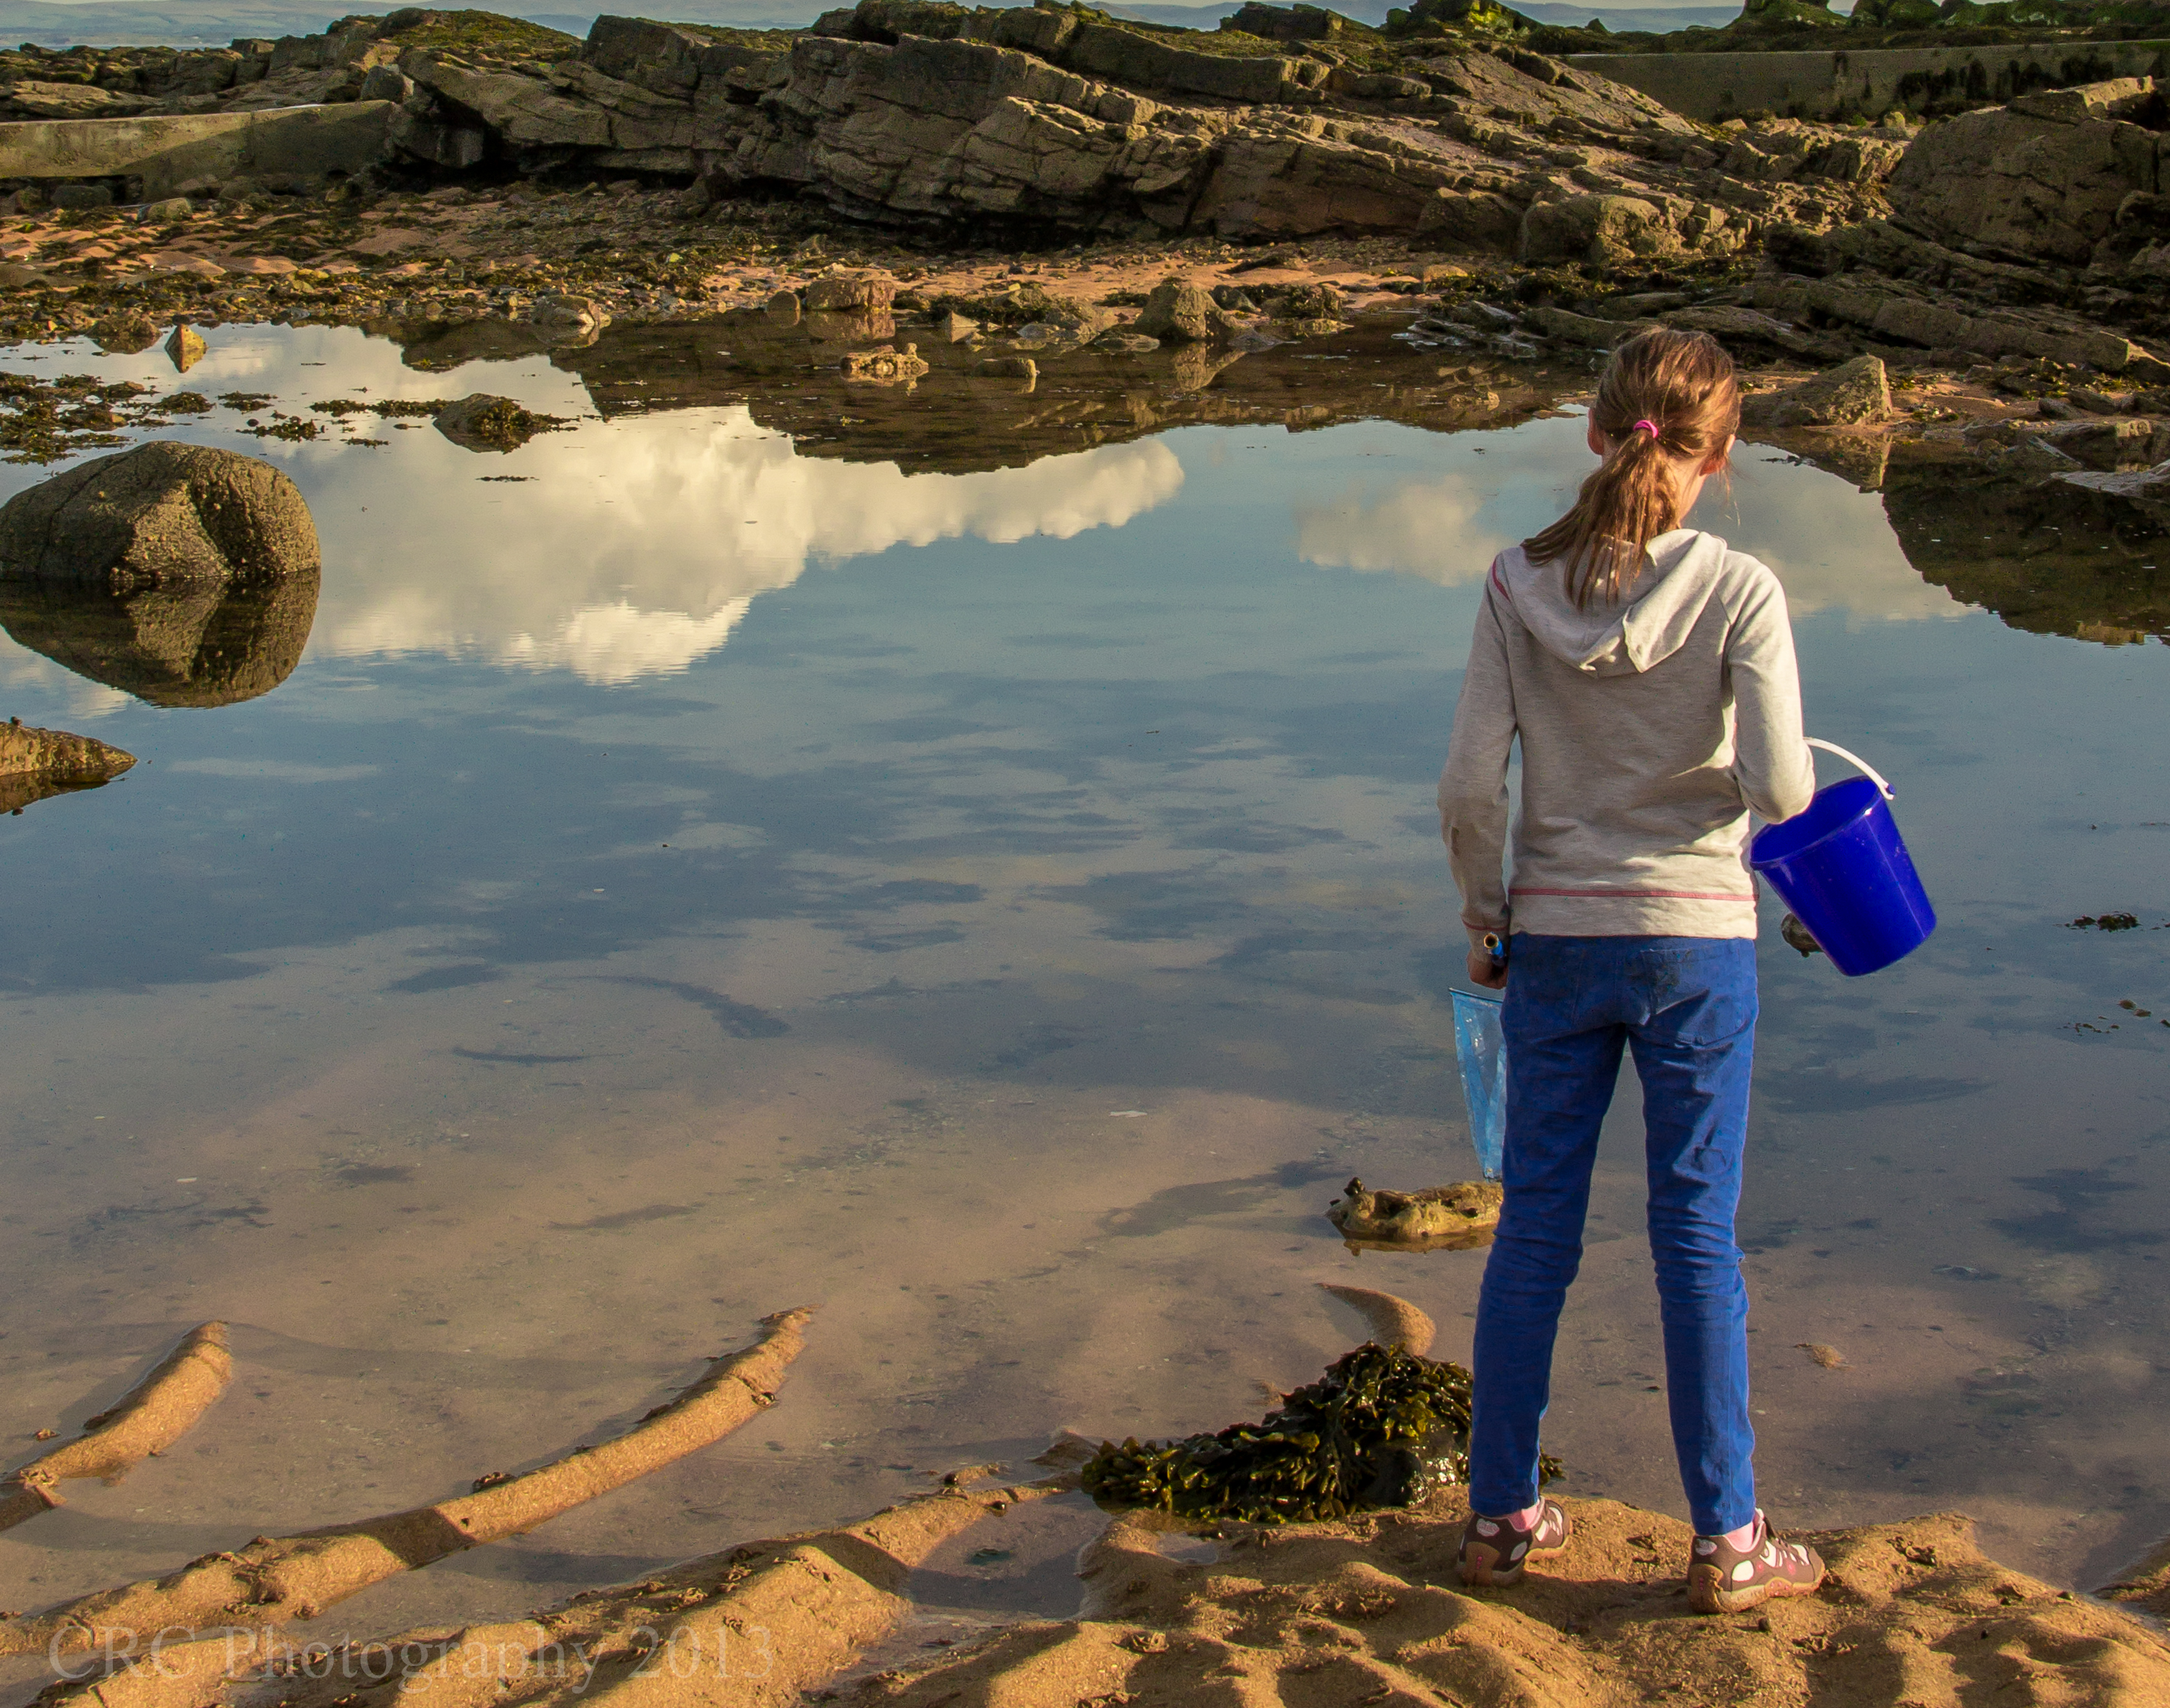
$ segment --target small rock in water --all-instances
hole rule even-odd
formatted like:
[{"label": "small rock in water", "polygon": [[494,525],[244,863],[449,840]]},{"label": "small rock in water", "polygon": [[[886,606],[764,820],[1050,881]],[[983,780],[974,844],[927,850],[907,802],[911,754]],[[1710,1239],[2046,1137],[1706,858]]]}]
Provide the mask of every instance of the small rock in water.
[{"label": "small rock in water", "polygon": [[564,425],[559,418],[531,412],[510,398],[475,393],[446,405],[433,419],[439,431],[453,442],[472,451],[509,452],[537,434]]},{"label": "small rock in water", "polygon": [[207,344],[201,334],[190,326],[183,324],[176,326],[163,347],[178,372],[185,373],[207,354]]},{"label": "small rock in water", "polygon": [[985,359],[979,365],[977,372],[981,377],[1019,379],[1029,383],[1036,383],[1038,370],[1036,363],[1028,356],[997,356]]},{"label": "small rock in water", "polygon": [[1496,1181],[1460,1182],[1412,1193],[1366,1190],[1360,1178],[1352,1178],[1344,1190],[1345,1196],[1331,1203],[1326,1215],[1344,1238],[1373,1242],[1417,1244],[1450,1236],[1466,1235],[1497,1226],[1504,1198],[1504,1188]]},{"label": "small rock in water", "polygon": [[884,383],[913,380],[928,372],[928,364],[917,355],[916,344],[906,344],[901,352],[886,345],[872,351],[847,352],[840,364],[846,380]]},{"label": "small rock in water", "polygon": [[0,812],[19,813],[27,806],[52,795],[98,786],[133,767],[136,756],[92,738],[23,725],[16,719],[0,727]]},{"label": "small rock in water", "polygon": [[592,335],[608,325],[612,316],[598,303],[588,297],[553,293],[537,297],[528,313],[531,324],[549,329],[563,329],[577,335]]},{"label": "small rock in water", "polygon": [[1154,288],[1131,327],[1136,333],[1168,341],[1204,342],[1216,340],[1237,329],[1232,317],[1216,304],[1211,294],[1202,286],[1180,278],[1170,277]]}]

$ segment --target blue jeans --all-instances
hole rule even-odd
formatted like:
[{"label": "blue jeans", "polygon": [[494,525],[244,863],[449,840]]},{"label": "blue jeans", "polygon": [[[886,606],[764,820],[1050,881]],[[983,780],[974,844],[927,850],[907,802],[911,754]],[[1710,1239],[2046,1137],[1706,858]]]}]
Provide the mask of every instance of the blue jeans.
[{"label": "blue jeans", "polygon": [[1547,1406],[1554,1341],[1566,1292],[1578,1272],[1594,1158],[1625,1047],[1632,1052],[1644,1095],[1649,1233],[1661,1309],[1671,1427],[1683,1484],[1697,1534],[1722,1534],[1750,1523],[1756,1511],[1745,1336],[1747,1303],[1734,1223],[1740,1189],[1757,1004],[1753,940],[1670,937],[1551,937],[1515,935],[1502,1022],[1509,1063],[1504,1211],[1483,1277],[1475,1333],[1470,1497],[1473,1511],[1499,1516],[1536,1502],[1540,1423]]}]

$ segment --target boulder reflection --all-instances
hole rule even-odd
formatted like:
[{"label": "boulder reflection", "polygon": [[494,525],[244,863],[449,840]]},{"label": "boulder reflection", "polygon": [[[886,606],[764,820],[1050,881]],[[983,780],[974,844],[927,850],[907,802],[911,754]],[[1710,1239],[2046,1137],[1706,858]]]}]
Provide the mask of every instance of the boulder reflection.
[{"label": "boulder reflection", "polygon": [[0,624],[14,640],[81,676],[164,708],[209,708],[236,704],[265,695],[288,677],[300,660],[314,621],[320,583],[318,571],[297,571],[264,586],[179,585],[122,593],[51,582],[0,581]]}]

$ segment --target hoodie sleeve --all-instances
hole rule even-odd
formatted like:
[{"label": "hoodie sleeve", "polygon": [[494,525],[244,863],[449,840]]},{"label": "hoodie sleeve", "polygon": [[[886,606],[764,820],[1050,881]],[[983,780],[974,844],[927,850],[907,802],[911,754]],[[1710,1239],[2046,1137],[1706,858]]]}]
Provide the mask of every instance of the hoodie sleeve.
[{"label": "hoodie sleeve", "polygon": [[1734,776],[1746,805],[1769,822],[1782,822],[1805,811],[1815,790],[1811,752],[1805,744],[1798,668],[1785,595],[1775,575],[1760,563],[1748,597],[1734,617],[1725,656],[1735,710]]},{"label": "hoodie sleeve", "polygon": [[1448,849],[1452,877],[1463,899],[1462,920],[1471,929],[1505,933],[1509,928],[1509,898],[1503,869],[1509,819],[1508,761],[1517,729],[1511,681],[1495,582],[1488,581],[1486,597],[1478,616],[1467,668],[1454,717],[1449,751],[1438,789],[1442,836]]}]

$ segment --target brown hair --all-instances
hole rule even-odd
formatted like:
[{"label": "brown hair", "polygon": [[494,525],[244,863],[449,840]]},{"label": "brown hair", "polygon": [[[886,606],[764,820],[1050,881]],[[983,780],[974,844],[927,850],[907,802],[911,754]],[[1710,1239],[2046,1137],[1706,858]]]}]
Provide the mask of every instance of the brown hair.
[{"label": "brown hair", "polygon": [[1601,376],[1589,419],[1615,448],[1585,480],[1570,511],[1521,543],[1533,563],[1565,562],[1571,597],[1577,607],[1621,599],[1639,574],[1649,540],[1678,526],[1681,519],[1672,463],[1692,458],[1699,468],[1724,455],[1740,420],[1740,397],[1732,359],[1713,338],[1704,333],[1654,329],[1635,335],[1613,352]]}]

